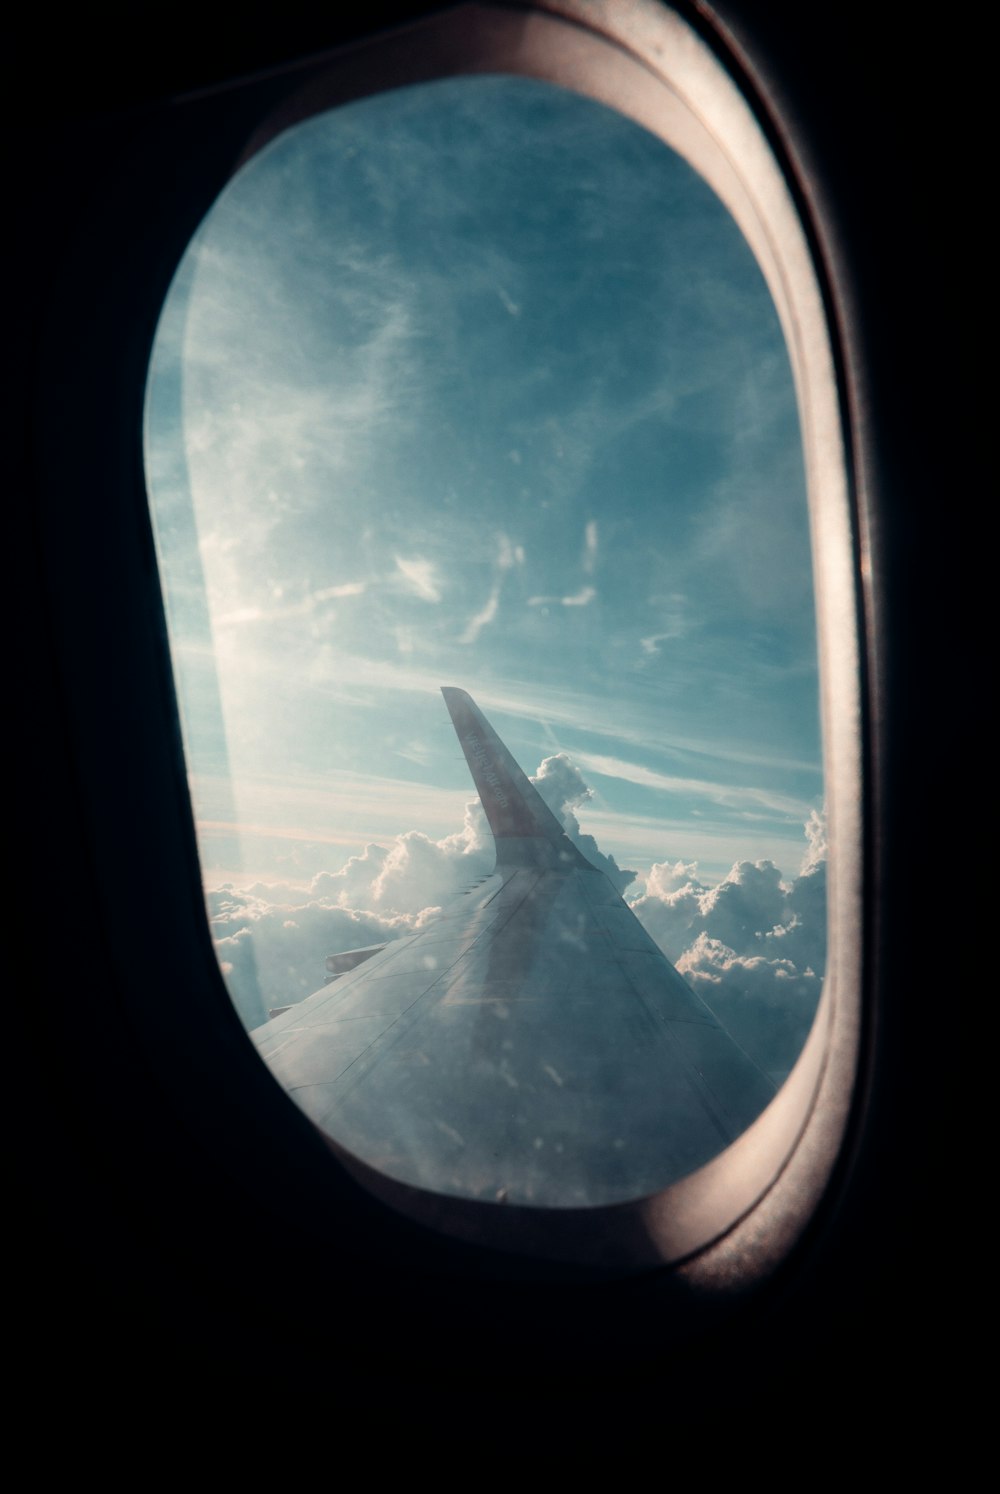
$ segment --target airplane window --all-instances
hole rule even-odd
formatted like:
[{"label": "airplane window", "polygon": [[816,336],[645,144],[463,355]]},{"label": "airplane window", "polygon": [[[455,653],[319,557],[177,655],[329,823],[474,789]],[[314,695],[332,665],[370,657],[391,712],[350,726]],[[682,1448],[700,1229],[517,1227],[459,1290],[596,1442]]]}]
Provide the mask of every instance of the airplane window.
[{"label": "airplane window", "polygon": [[159,322],[146,401],[146,459],[210,924],[230,997],[273,1071],[342,1153],[414,1187],[511,1204],[584,1208],[648,1196],[699,1168],[751,1126],[796,1064],[817,1010],[826,964],[826,846],[814,589],[804,460],[793,367],[776,304],[744,233],[704,177],[653,133],[595,100],[533,78],[496,75],[430,81],[354,101],[287,128],[242,166],[208,214],[182,261]]}]

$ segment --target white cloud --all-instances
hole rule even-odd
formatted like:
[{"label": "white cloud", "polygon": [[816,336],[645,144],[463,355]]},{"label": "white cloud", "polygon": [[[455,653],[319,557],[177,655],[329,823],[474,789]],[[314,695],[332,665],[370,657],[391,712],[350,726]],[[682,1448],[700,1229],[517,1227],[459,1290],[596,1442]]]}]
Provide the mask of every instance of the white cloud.
[{"label": "white cloud", "polygon": [[582,831],[573,809],[591,799],[592,793],[579,770],[565,753],[557,753],[544,759],[537,773],[531,780],[546,803],[563,825],[572,840],[576,843],[591,862],[605,872],[618,892],[622,893],[635,879],[635,872],[619,868],[613,856],[606,856],[600,850],[594,837]]},{"label": "white cloud", "polygon": [[654,789],[703,797],[715,803],[741,810],[759,809],[782,815],[797,822],[814,813],[806,802],[781,793],[745,785],[729,785],[707,780],[664,774],[616,757],[578,751],[575,758],[589,771]]},{"label": "white cloud", "polygon": [[519,317],[521,313],[521,306],[514,302],[502,285],[497,284],[495,288],[497,294],[505,308],[512,317]]},{"label": "white cloud", "polygon": [[799,873],[804,876],[818,868],[827,859],[828,845],[827,828],[825,812],[812,809],[805,826],[805,830],[808,846]]},{"label": "white cloud", "polygon": [[778,1083],[790,1069],[804,1044],[819,998],[823,979],[812,969],[801,970],[791,961],[783,958],[769,959],[762,955],[739,955],[720,941],[701,933],[676,966],[740,1045]]},{"label": "white cloud", "polygon": [[598,528],[596,520],[589,520],[585,527],[584,550],[582,562],[583,568],[586,573],[592,573],[596,565],[598,549]]},{"label": "white cloud", "polygon": [[[826,873],[823,816],[814,813],[806,826],[808,846],[800,874],[787,883],[771,860],[739,861],[718,884],[705,884],[694,861],[656,862],[632,908],[651,935],[746,1051],[778,1081],[791,1067],[808,1031],[820,992],[825,961]],[[462,828],[436,841],[416,830],[396,836],[385,846],[370,844],[336,871],[319,873],[308,884],[258,883],[239,889],[230,882],[206,893],[212,930],[227,983],[244,1021],[252,1027],[265,1019],[267,1009],[301,999],[322,984],[326,957],[337,950],[389,940],[415,930],[494,866],[494,846],[479,800],[466,803]],[[621,893],[636,877],[600,851],[593,837],[582,832],[575,811],[593,796],[580,768],[563,752],[546,757],[531,781],[589,860],[603,870]]]},{"label": "white cloud", "polygon": [[659,644],[679,635],[668,631],[647,636],[640,639],[641,648],[644,655],[654,657],[660,653]]},{"label": "white cloud", "polygon": [[[688,737],[673,731],[664,732],[661,717],[645,710],[641,702],[628,702],[615,694],[613,679],[601,695],[553,680],[532,684],[498,675],[476,684],[476,701],[481,707],[535,723],[540,721],[588,736],[604,736],[644,752],[683,751],[723,763],[819,776],[819,761],[786,756],[764,747],[756,751],[746,746],[744,737]],[[317,644],[307,667],[309,683],[321,688],[326,697],[356,701],[358,690],[435,695],[442,682],[442,671],[362,652],[339,640],[336,649],[328,642]],[[786,800],[791,816],[798,824],[810,813],[806,800]],[[576,759],[588,767],[595,760],[577,752]],[[523,560],[523,552],[514,550],[517,561]],[[561,597],[535,600],[561,602]],[[605,771],[595,766],[590,771]]]},{"label": "white cloud", "polygon": [[[326,957],[333,951],[383,942],[409,930],[407,921],[327,905],[320,899],[302,902],[267,901],[248,892],[223,887],[207,894],[210,925],[230,994],[244,1022],[252,1028],[266,1019],[268,1009],[300,1000],[323,985]],[[270,888],[273,896],[284,896],[283,889],[277,886]]]},{"label": "white cloud", "polygon": [[476,641],[482,628],[493,621],[498,611],[500,591],[500,583],[495,583],[490,595],[483,608],[472,617],[460,636],[458,641],[463,644],[471,644]]},{"label": "white cloud", "polygon": [[272,623],[288,618],[309,616],[329,601],[359,596],[367,590],[367,583],[363,581],[354,581],[307,591],[297,599],[285,603],[283,588],[274,588],[274,606],[252,604],[221,613],[213,619],[214,626],[220,629],[246,623]]},{"label": "white cloud", "polygon": [[528,605],[534,607],[550,605],[559,605],[567,607],[578,607],[588,605],[597,594],[595,588],[586,585],[574,594],[561,596],[553,595],[539,595],[529,598]]},{"label": "white cloud", "polygon": [[499,534],[498,539],[498,553],[496,563],[496,573],[490,594],[482,608],[472,616],[458,639],[461,644],[468,645],[476,642],[480,633],[484,627],[493,622],[498,612],[501,593],[506,574],[517,565],[523,563],[524,551],[520,546],[514,546],[506,534]]},{"label": "white cloud", "polygon": [[806,827],[810,845],[802,873],[787,883],[771,861],[738,862],[721,882],[709,888],[698,879],[696,863],[655,864],[640,897],[631,905],[636,915],[695,990],[754,1059],[778,1081],[785,1076],[801,1049],[819,998],[825,964],[826,922],[825,860],[813,858],[822,818],[815,814]]},{"label": "white cloud", "polygon": [[443,592],[433,562],[417,557],[408,558],[394,556],[396,567],[413,593],[424,600],[434,603],[440,602]]}]

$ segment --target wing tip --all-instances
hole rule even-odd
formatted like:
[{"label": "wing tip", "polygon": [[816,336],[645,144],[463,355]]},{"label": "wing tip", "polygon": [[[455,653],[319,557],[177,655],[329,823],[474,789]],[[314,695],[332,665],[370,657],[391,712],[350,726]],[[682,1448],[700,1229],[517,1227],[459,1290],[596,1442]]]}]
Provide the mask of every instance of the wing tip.
[{"label": "wing tip", "polygon": [[466,690],[457,687],[443,685],[439,687],[445,703],[454,724],[458,728],[459,717],[468,717],[470,713],[475,713],[477,709],[473,700]]}]

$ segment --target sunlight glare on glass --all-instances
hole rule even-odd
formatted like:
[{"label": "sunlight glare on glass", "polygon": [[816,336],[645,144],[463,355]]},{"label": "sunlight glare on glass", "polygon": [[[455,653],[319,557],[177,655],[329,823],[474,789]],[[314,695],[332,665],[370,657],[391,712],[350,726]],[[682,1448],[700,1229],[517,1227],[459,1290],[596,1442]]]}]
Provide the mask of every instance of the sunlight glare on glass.
[{"label": "sunlight glare on glass", "polygon": [[[439,686],[464,687],[591,867],[597,868],[772,1092],[790,1070],[811,1027],[826,964],[826,862],[813,586],[801,437],[788,356],[774,306],[752,252],[720,200],[685,161],[635,123],[587,98],[529,79],[489,76],[423,84],[353,102],[281,133],[234,177],[206,217],[178,268],[158,329],[147,397],[147,465],[210,924],[229,994],[248,1029],[353,975],[327,959],[420,935],[493,872],[497,850]],[[532,1072],[510,1070],[513,1113],[547,1083],[563,1107],[581,1086],[544,1054]],[[522,1134],[505,1120],[511,1151],[544,1152],[552,1137]],[[410,1166],[383,1140],[388,1172]],[[359,993],[355,1029],[371,1015]],[[414,945],[428,971],[438,957]],[[506,1189],[487,1177],[483,1197]]]}]

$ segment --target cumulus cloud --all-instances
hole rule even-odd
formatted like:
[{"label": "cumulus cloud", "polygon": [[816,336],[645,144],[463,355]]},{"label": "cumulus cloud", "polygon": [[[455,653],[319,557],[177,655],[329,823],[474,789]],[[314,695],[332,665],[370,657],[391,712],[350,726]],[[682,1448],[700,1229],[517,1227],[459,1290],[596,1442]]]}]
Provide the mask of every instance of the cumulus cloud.
[{"label": "cumulus cloud", "polygon": [[593,865],[605,872],[620,894],[635,880],[636,872],[619,868],[613,856],[602,854],[594,837],[582,831],[574,809],[592,798],[593,794],[579,770],[565,753],[558,753],[544,759],[536,775],[531,780],[540,795],[562,824],[569,836]]},{"label": "cumulus cloud", "polygon": [[[696,862],[665,861],[654,864],[631,905],[645,927],[699,995],[758,1064],[780,1082],[795,1060],[811,1024],[820,992],[825,963],[826,843],[824,819],[814,812],[806,826],[807,846],[799,873],[787,881],[771,860],[741,861],[715,886],[701,881]],[[251,1028],[266,1019],[267,1009],[299,1000],[321,986],[329,953],[394,939],[418,929],[494,867],[495,847],[482,807],[475,798],[466,804],[462,828],[438,841],[417,830],[396,836],[388,846],[371,844],[337,870],[318,874],[309,884],[259,883],[240,889],[228,883],[207,893],[210,922],[227,984],[242,1018]],[[619,867],[580,826],[577,812],[593,795],[579,767],[563,752],[545,757],[531,781],[571,838],[622,894],[636,879],[636,872]]]},{"label": "cumulus cloud", "polygon": [[494,870],[494,844],[478,799],[466,805],[463,829],[437,842],[417,830],[397,836],[388,847],[371,844],[335,872],[320,872],[305,886],[283,883],[258,883],[241,889],[227,883],[206,893],[210,924],[230,993],[244,1022],[251,1028],[266,1020],[267,1010],[303,999],[322,985],[327,955],[350,948],[388,941],[417,930],[473,882]]},{"label": "cumulus cloud", "polygon": [[210,926],[230,994],[244,1023],[251,1028],[266,1020],[268,1009],[300,1000],[323,985],[326,958],[331,952],[385,941],[407,931],[409,921],[330,904],[322,895],[280,884],[244,889],[226,885],[206,893]]},{"label": "cumulus cloud", "polygon": [[818,1001],[823,980],[812,968],[801,969],[791,960],[760,955],[739,955],[720,941],[701,933],[676,966],[729,1031],[732,1036],[777,1083],[783,1080],[805,1043]]},{"label": "cumulus cloud", "polygon": [[810,874],[826,861],[828,845],[825,814],[813,809],[805,825],[805,831],[808,847],[801,869],[803,875]]},{"label": "cumulus cloud", "polygon": [[699,881],[696,863],[655,864],[639,897],[631,904],[637,916],[689,983],[757,1062],[778,1081],[786,1074],[800,1050],[818,1002],[825,965],[826,923],[826,838],[824,817],[813,811],[806,826],[807,849],[798,875],[787,882],[772,861],[740,862],[714,887]]}]

